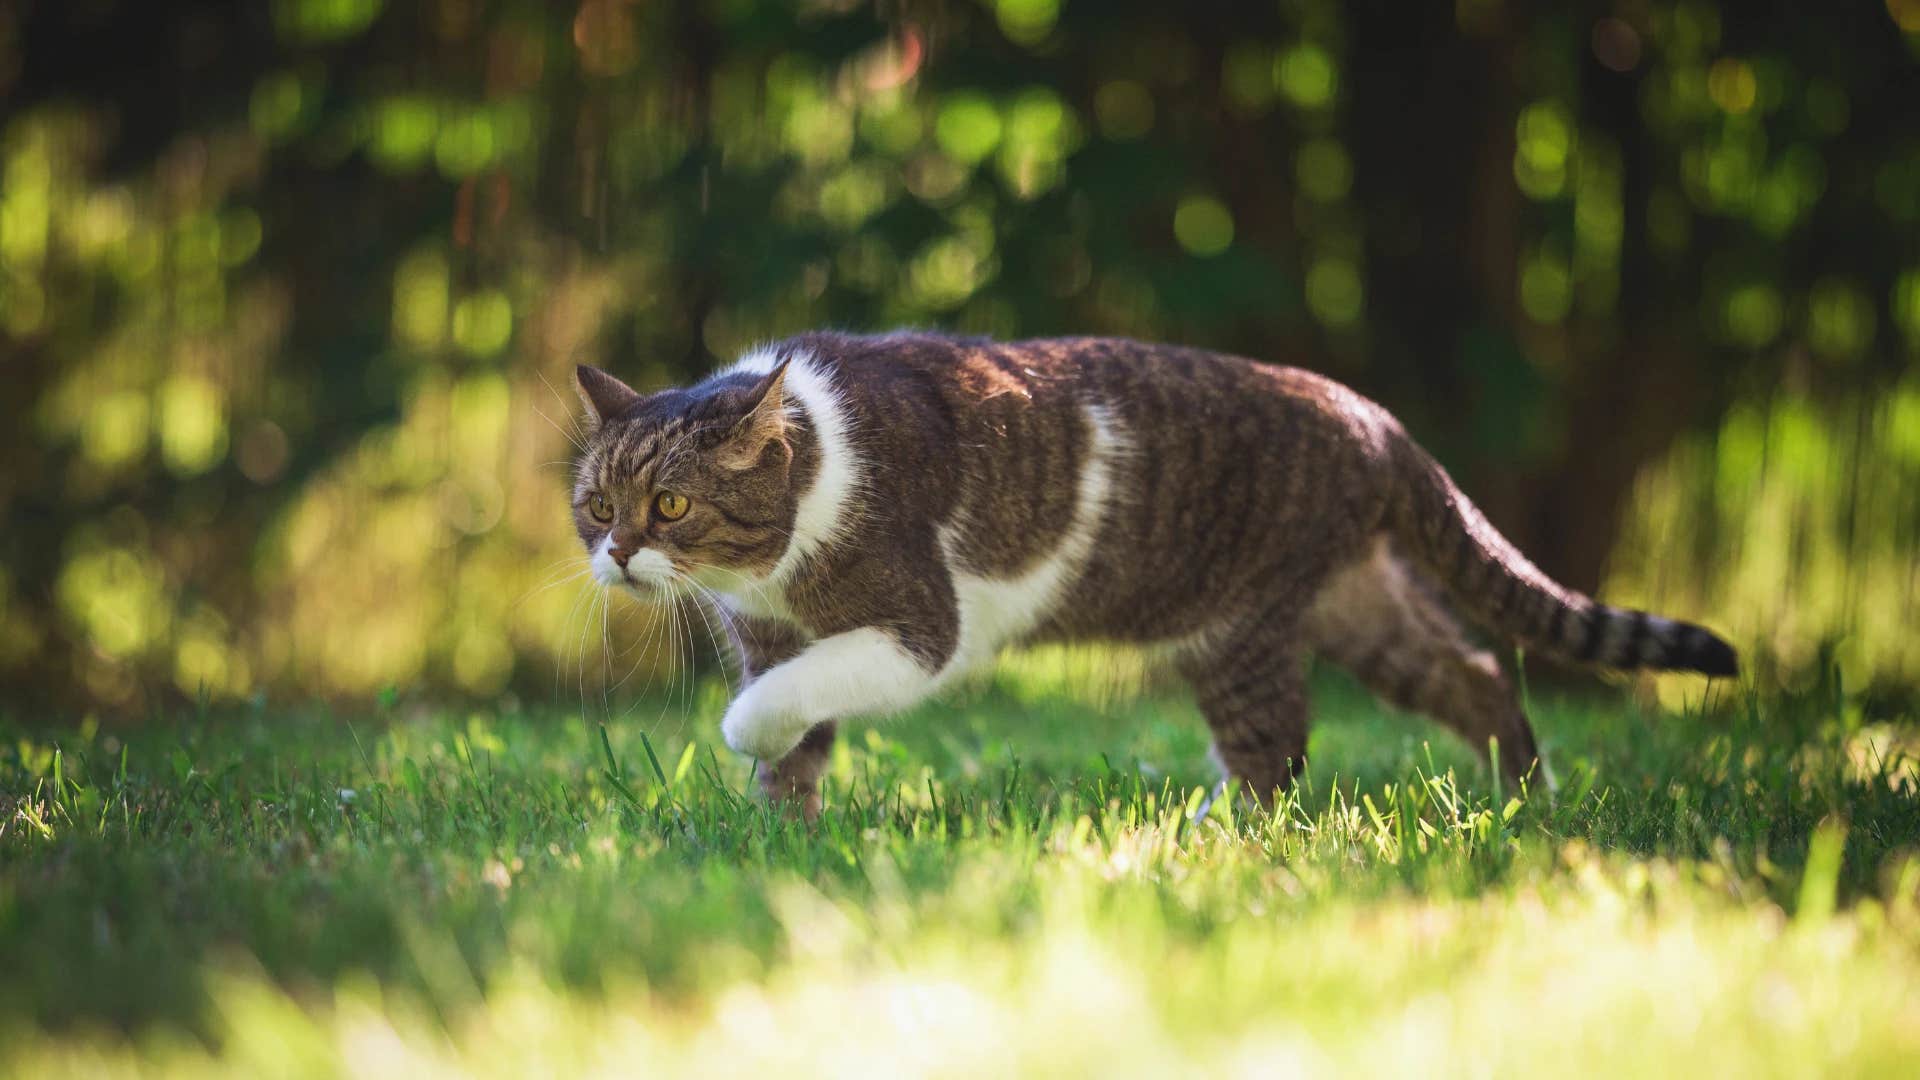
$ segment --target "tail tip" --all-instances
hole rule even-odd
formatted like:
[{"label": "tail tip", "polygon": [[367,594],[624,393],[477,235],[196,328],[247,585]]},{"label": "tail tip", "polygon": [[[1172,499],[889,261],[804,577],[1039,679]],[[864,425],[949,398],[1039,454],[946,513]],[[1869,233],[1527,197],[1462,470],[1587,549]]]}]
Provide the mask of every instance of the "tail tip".
[{"label": "tail tip", "polygon": [[1698,672],[1713,677],[1737,677],[1739,672],[1738,654],[1734,648],[1724,640],[1708,631],[1698,630],[1697,640],[1689,651],[1689,667]]}]

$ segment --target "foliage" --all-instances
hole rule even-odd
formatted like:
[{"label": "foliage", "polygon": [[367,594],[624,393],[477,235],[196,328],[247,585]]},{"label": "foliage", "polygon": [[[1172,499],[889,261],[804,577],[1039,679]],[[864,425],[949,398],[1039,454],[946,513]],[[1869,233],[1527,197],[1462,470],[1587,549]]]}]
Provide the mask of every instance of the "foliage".
[{"label": "foliage", "polygon": [[[594,358],[649,386],[695,375],[754,340],[815,325],[931,324],[987,333],[1110,332],[1181,340],[1330,369],[1396,408],[1543,566],[1581,587],[1598,584],[1626,517],[1628,589],[1770,636],[1790,664],[1854,628],[1821,604],[1840,565],[1846,613],[1875,628],[1905,624],[1914,609],[1911,525],[1852,515],[1836,544],[1829,481],[1814,482],[1806,439],[1756,456],[1747,435],[1780,400],[1848,455],[1836,468],[1912,489],[1916,470],[1894,419],[1847,428],[1896,383],[1908,402],[1920,343],[1920,148],[1911,130],[1920,16],[1903,0],[1836,17],[1691,0],[1613,8],[1502,3],[1194,5],[1017,0],[909,6],[767,2],[233,0],[195,5],[11,0],[0,17],[0,686],[12,696],[79,698],[124,714],[180,698],[315,694],[361,697],[395,684],[479,696],[540,687],[577,638],[565,589],[540,591],[544,568],[573,553],[558,496],[571,363]],[[1911,682],[1920,665],[1913,641],[1881,639],[1850,654],[1866,671]],[[1785,560],[1814,597],[1755,591]],[[1757,553],[1726,575],[1700,572],[1737,539]],[[1706,502],[1716,505],[1682,545],[1653,544]]]},{"label": "foliage", "polygon": [[[131,731],[5,732],[1,756],[0,941],[0,1072],[282,1071],[295,1059],[314,1073],[686,1071],[1082,1073],[1098,1069],[1486,1072],[1668,1070],[1790,1075],[1883,1072],[1920,1054],[1920,790],[1912,723],[1869,725],[1838,691],[1670,715],[1566,701],[1539,710],[1563,783],[1559,798],[1500,790],[1462,743],[1374,708],[1342,683],[1320,687],[1327,713],[1305,787],[1271,819],[1218,802],[1206,820],[1188,820],[1208,778],[1202,728],[1188,708],[1147,697],[1106,715],[1031,669],[835,754],[826,816],[811,832],[743,795],[743,764],[714,752],[706,724],[594,723],[556,714],[196,715]],[[695,710],[717,708],[724,688],[705,686]]]}]

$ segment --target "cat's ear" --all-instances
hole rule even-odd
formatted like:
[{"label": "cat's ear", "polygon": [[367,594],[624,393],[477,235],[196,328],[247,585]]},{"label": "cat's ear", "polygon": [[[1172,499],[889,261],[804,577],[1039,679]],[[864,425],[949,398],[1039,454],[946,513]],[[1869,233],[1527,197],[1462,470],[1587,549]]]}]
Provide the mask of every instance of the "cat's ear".
[{"label": "cat's ear", "polygon": [[769,372],[753,390],[749,399],[752,403],[745,415],[738,421],[720,455],[723,464],[735,469],[749,468],[759,463],[770,446],[777,445],[790,459],[791,447],[785,440],[788,426],[784,380],[789,364],[789,360],[783,360]]},{"label": "cat's ear", "polygon": [[617,378],[591,366],[579,365],[576,369],[576,390],[587,411],[590,429],[597,428],[608,419],[618,415],[640,399],[640,395]]}]

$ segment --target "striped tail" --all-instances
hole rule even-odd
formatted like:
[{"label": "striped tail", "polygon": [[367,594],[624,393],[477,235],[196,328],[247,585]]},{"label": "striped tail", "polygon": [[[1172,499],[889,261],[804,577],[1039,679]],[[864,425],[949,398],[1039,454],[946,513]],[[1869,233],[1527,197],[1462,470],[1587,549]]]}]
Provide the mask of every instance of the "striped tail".
[{"label": "striped tail", "polygon": [[1440,580],[1465,611],[1495,633],[1561,660],[1604,668],[1696,671],[1711,676],[1736,676],[1738,669],[1737,653],[1727,642],[1703,627],[1634,610],[1603,605],[1548,578],[1494,528],[1425,451],[1404,438],[1397,443],[1396,463],[1404,484],[1392,524],[1398,538]]}]

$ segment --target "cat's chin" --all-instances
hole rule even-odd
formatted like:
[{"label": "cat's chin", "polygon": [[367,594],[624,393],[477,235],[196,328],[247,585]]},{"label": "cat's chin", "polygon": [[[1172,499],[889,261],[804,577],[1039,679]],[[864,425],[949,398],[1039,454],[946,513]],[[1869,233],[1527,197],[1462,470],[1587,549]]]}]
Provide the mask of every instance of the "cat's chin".
[{"label": "cat's chin", "polygon": [[674,583],[669,581],[629,577],[617,586],[636,599],[647,602],[658,602],[677,599],[684,591]]}]

